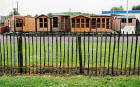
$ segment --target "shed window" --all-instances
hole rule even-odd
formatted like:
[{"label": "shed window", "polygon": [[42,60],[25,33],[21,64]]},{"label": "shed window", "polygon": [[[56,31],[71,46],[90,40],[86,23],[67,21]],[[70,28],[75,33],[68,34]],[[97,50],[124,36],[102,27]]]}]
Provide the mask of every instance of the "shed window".
[{"label": "shed window", "polygon": [[129,21],[127,22],[132,23],[132,19],[131,18],[127,20]]},{"label": "shed window", "polygon": [[85,28],[85,20],[83,19],[81,19],[81,28]]},{"label": "shed window", "polygon": [[40,18],[39,21],[42,22],[43,22],[43,18]]},{"label": "shed window", "polygon": [[105,23],[105,18],[103,18],[102,21],[102,23]]},{"label": "shed window", "polygon": [[89,28],[89,19],[86,19],[86,28]]},{"label": "shed window", "polygon": [[100,22],[100,18],[98,18],[97,20],[98,24]]},{"label": "shed window", "polygon": [[44,27],[47,28],[48,27],[48,23],[44,23]]},{"label": "shed window", "polygon": [[101,22],[100,18],[97,18],[97,28],[100,28],[100,20]]},{"label": "shed window", "polygon": [[78,17],[77,22],[78,23],[80,23],[80,19]]},{"label": "shed window", "polygon": [[120,21],[122,21],[122,23],[126,23],[126,19],[124,18]]},{"label": "shed window", "polygon": [[44,18],[44,22],[48,22],[47,18]]},{"label": "shed window", "polygon": [[81,23],[84,23],[84,19],[81,19]]},{"label": "shed window", "polygon": [[22,20],[16,20],[16,27],[23,27],[23,23]]},{"label": "shed window", "polygon": [[53,27],[58,27],[58,18],[57,17],[53,17]]},{"label": "shed window", "polygon": [[92,20],[92,24],[91,22],[92,26],[91,25],[92,29],[96,29],[96,18],[93,18]]},{"label": "shed window", "polygon": [[43,23],[40,23],[40,28],[43,28]]},{"label": "shed window", "polygon": [[110,27],[109,22],[110,24],[109,18],[107,18],[106,29],[109,29]]},{"label": "shed window", "polygon": [[72,19],[72,28],[75,28],[75,19]]}]

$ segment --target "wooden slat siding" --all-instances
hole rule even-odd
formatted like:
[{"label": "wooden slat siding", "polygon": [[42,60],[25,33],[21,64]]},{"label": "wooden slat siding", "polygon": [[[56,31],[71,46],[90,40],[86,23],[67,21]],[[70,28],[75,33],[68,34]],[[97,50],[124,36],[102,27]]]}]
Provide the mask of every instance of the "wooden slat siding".
[{"label": "wooden slat siding", "polygon": [[35,22],[35,18],[33,17],[24,17],[23,28],[23,32],[36,32],[36,28],[34,27],[36,27]]}]

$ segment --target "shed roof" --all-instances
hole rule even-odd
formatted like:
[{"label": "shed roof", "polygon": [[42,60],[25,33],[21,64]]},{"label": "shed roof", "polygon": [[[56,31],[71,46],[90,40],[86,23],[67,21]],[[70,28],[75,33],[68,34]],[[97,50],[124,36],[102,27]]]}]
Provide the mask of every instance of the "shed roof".
[{"label": "shed roof", "polygon": [[88,16],[80,15],[72,17],[71,18],[81,17],[83,17],[90,18]]},{"label": "shed roof", "polygon": [[36,17],[37,18],[38,18],[42,16],[44,16],[50,18],[46,15],[43,14]]},{"label": "shed roof", "polygon": [[54,13],[53,16],[70,16],[68,14],[62,13]]},{"label": "shed roof", "polygon": [[[127,16],[125,15],[121,16],[117,16],[116,18],[120,19],[123,18],[127,18]],[[133,14],[132,16],[128,16],[128,18],[134,18],[135,19],[136,18]]]}]

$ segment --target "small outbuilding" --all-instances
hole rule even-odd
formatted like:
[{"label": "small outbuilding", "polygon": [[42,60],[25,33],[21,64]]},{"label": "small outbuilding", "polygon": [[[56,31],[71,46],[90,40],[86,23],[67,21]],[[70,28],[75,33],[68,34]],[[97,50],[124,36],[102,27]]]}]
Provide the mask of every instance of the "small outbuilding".
[{"label": "small outbuilding", "polygon": [[56,32],[57,31],[62,32],[66,31],[64,32],[69,32],[70,30],[70,16],[69,15],[57,13],[58,14],[53,14],[52,19],[52,32]]},{"label": "small outbuilding", "polygon": [[80,15],[78,16],[73,17],[70,19],[71,27],[71,32],[90,32],[90,18],[86,16]]},{"label": "small outbuilding", "polygon": [[98,16],[96,15],[97,16],[93,16],[89,17],[91,18],[91,32],[111,32],[111,20],[112,20],[111,16],[99,15]]},{"label": "small outbuilding", "polygon": [[[127,16],[125,15],[112,15],[113,19],[112,25],[112,29],[118,32],[121,32],[121,28],[122,29],[126,26],[127,22],[127,20],[126,22]],[[128,16],[128,26],[134,26],[134,27],[136,31],[136,17],[131,15],[132,16]]]},{"label": "small outbuilding", "polygon": [[9,30],[9,31],[14,32],[14,31],[17,32],[22,32],[23,30],[23,23],[24,17],[19,15],[14,15],[14,17],[12,16],[7,17],[4,22],[4,26],[8,26]]},{"label": "small outbuilding", "polygon": [[44,15],[39,15],[41,16],[36,17],[36,31],[39,32],[50,32],[50,20],[51,20],[48,16]]}]

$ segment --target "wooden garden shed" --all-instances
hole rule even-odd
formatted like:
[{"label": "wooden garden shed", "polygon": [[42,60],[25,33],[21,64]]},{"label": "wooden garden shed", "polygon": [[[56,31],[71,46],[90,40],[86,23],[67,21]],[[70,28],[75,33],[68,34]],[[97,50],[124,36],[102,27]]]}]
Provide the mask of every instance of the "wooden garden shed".
[{"label": "wooden garden shed", "polygon": [[48,16],[44,15],[39,15],[41,16],[36,17],[36,31],[39,32],[50,32],[50,20],[51,20]]},{"label": "wooden garden shed", "polygon": [[23,32],[36,32],[35,23],[35,18],[33,17],[24,17],[23,24]]},{"label": "wooden garden shed", "polygon": [[111,32],[111,21],[112,17],[111,16],[99,15],[97,16],[93,16],[89,17],[91,18],[91,32]]},{"label": "wooden garden shed", "polygon": [[80,15],[78,16],[73,17],[70,19],[71,27],[71,32],[90,32],[90,18],[86,16]]},{"label": "wooden garden shed", "polygon": [[[23,30],[23,23],[24,17],[19,15],[15,15],[13,19],[13,16],[10,16],[6,18],[4,22],[4,26],[8,26],[9,30],[9,31],[14,32],[14,31],[17,32],[22,32]],[[14,22],[13,20],[14,18]]]},{"label": "wooden garden shed", "polygon": [[66,32],[70,31],[70,16],[65,14],[54,14],[52,18],[52,32],[60,31],[60,32],[64,31],[62,32],[66,31]]}]

